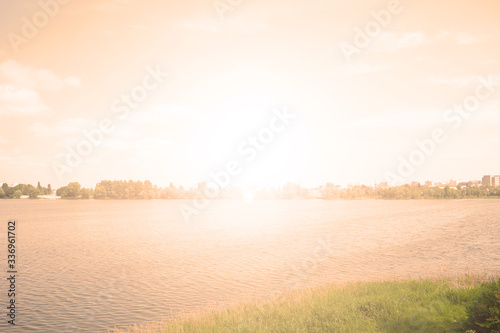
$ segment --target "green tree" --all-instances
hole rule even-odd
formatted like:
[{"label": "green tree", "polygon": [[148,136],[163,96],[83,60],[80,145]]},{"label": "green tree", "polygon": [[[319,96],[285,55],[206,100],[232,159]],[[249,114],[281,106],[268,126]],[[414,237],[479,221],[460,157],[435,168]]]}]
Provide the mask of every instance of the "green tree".
[{"label": "green tree", "polygon": [[82,199],[90,199],[91,194],[91,190],[89,189],[83,188],[80,190],[81,198]]},{"label": "green tree", "polygon": [[468,319],[465,325],[465,329],[468,329],[478,333],[493,333],[500,332],[500,279],[489,283],[484,284],[480,287],[482,291],[473,304],[471,304],[467,310],[468,314]]},{"label": "green tree", "polygon": [[73,183],[69,183],[67,187],[68,192],[67,193],[67,197],[72,198],[76,198],[80,196],[80,192],[81,186],[78,182],[71,182]]},{"label": "green tree", "polygon": [[14,198],[18,199],[23,195],[21,190],[16,190],[13,195]]},{"label": "green tree", "polygon": [[7,183],[3,183],[2,185],[2,189],[3,189],[5,193],[5,197],[9,198],[13,198],[14,196],[14,192],[16,192],[12,189],[14,188],[10,188]]},{"label": "green tree", "polygon": [[56,195],[61,197],[62,198],[68,197],[67,196],[68,190],[66,186],[65,186],[58,188],[56,191]]},{"label": "green tree", "polygon": [[97,185],[94,192],[94,198],[97,199],[105,199],[106,197],[106,190],[103,186]]},{"label": "green tree", "polygon": [[5,196],[5,192],[4,192],[3,188],[0,187],[0,198],[3,198]]},{"label": "green tree", "polygon": [[78,182],[75,182],[71,183],[66,186],[60,188],[56,190],[56,195],[61,196],[61,198],[70,198],[74,199],[79,197],[81,194],[81,186]]},{"label": "green tree", "polygon": [[48,184],[47,189],[48,189],[48,193],[46,194],[51,195],[52,193],[52,189],[50,184]]},{"label": "green tree", "polygon": [[36,199],[40,193],[40,190],[37,188],[33,188],[35,187],[31,188],[30,189],[28,193],[30,199]]}]

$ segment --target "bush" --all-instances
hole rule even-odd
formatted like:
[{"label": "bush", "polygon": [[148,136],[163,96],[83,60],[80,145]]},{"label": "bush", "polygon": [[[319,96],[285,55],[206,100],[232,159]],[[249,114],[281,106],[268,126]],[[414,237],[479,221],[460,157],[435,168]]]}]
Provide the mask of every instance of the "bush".
[{"label": "bush", "polygon": [[482,289],[480,294],[472,306],[467,309],[468,314],[468,318],[465,329],[473,330],[477,333],[500,333],[500,278],[498,280],[484,285],[480,288]]}]

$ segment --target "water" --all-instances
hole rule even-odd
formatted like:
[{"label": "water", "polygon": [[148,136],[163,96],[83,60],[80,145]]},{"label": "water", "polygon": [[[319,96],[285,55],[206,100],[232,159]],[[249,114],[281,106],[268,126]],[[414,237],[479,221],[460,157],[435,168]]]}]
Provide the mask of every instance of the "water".
[{"label": "water", "polygon": [[500,200],[346,201],[326,201],[306,200],[241,202],[237,201],[214,201],[189,222],[183,220],[178,206],[191,201],[93,201],[37,200],[0,200],[2,266],[0,308],[6,309],[7,219],[18,219],[17,238],[18,256],[16,329],[6,326],[6,314],[1,315],[0,331],[27,332],[89,332],[189,313],[199,308],[224,306],[233,301],[271,296],[292,288],[353,280],[375,280],[389,278],[458,273],[469,271],[500,273]]}]

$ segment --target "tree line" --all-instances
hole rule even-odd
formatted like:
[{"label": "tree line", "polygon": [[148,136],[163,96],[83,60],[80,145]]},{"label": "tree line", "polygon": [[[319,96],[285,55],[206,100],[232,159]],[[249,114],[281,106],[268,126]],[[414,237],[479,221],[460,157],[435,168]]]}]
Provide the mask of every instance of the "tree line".
[{"label": "tree line", "polygon": [[0,189],[0,198],[4,198],[17,199],[24,195],[24,196],[28,196],[31,198],[36,198],[40,195],[49,195],[53,192],[50,184],[47,185],[47,187],[42,187],[39,181],[36,187],[30,184],[18,184],[14,186],[10,187],[7,183],[3,183]]},{"label": "tree line", "polygon": [[[364,185],[341,188],[330,183],[315,189],[310,189],[294,183],[288,183],[280,187],[259,189],[254,194],[254,199],[309,199],[313,198],[332,199],[450,199],[475,198],[500,197],[500,187],[483,186],[475,187],[428,187],[424,186],[414,187],[407,185],[385,188],[377,188]],[[162,188],[154,185],[149,181],[113,181],[105,180],[96,185],[95,189],[82,188],[78,183],[72,183],[57,190],[57,194],[63,198],[100,199],[191,199],[204,198],[207,188],[206,182],[201,182],[195,188],[185,189],[181,186],[177,187],[171,183],[168,187]],[[234,198],[239,199],[245,197],[244,193],[239,187],[231,187],[221,191],[216,198]]]},{"label": "tree line", "polygon": [[[65,199],[160,199],[193,199],[204,198],[204,194],[206,189],[206,182],[199,183],[195,188],[186,189],[182,186],[177,187],[171,183],[168,187],[161,187],[154,185],[148,180],[144,181],[103,180],[93,188],[82,188],[80,184],[76,182],[71,183],[58,189],[55,193]],[[243,196],[240,190],[235,187],[231,187],[220,192],[218,198],[242,198]]]},{"label": "tree line", "polygon": [[[309,199],[313,198],[330,199],[451,199],[500,197],[500,187],[485,186],[473,187],[431,187],[423,186],[413,187],[407,184],[402,186],[385,188],[380,188],[363,185],[342,188],[329,183],[314,189],[310,189],[294,183],[288,183],[280,187],[259,189],[253,194],[255,199]],[[202,199],[206,197],[207,187],[206,182],[201,182],[195,188],[186,189],[181,186],[177,187],[172,184],[163,188],[153,184],[148,180],[144,181],[131,181],[103,180],[93,188],[84,188],[77,182],[73,182],[56,190],[56,195],[66,199],[118,199],[122,200],[133,199]],[[19,198],[24,195],[33,198],[52,193],[51,184],[43,188],[39,181],[37,186],[22,184],[10,187],[5,182],[0,189],[0,198]],[[236,187],[230,187],[220,191],[216,197],[220,199],[231,198],[241,199],[245,197],[244,191]]]},{"label": "tree line", "polygon": [[323,199],[355,199],[362,198],[385,199],[451,199],[474,198],[500,197],[500,187],[487,186],[469,187],[451,187],[447,186],[443,188],[437,187],[428,187],[424,186],[412,187],[408,184],[396,187],[382,188],[375,188],[363,185],[351,187],[346,189],[337,187],[332,184],[326,184],[321,192]]}]

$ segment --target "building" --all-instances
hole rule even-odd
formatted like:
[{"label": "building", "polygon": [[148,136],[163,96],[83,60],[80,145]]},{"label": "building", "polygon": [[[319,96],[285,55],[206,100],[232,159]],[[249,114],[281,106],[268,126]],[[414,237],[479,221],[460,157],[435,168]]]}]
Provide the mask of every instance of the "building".
[{"label": "building", "polygon": [[491,176],[491,185],[495,187],[496,187],[500,186],[500,176],[498,175],[494,176]]},{"label": "building", "polygon": [[482,179],[482,185],[488,186],[492,186],[496,187],[500,186],[500,176],[498,175],[494,176],[490,175],[484,175]]},{"label": "building", "polygon": [[471,184],[468,186],[473,187],[477,187],[481,186],[481,181],[476,180],[474,181],[468,182]]},{"label": "building", "polygon": [[482,181],[482,185],[487,186],[491,186],[491,176],[485,175],[484,177],[483,175]]}]

